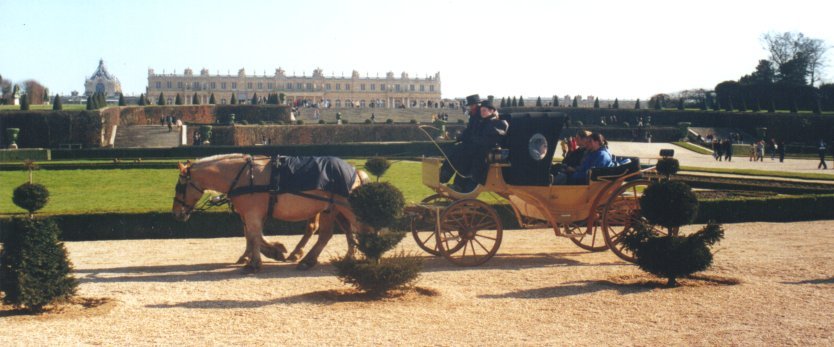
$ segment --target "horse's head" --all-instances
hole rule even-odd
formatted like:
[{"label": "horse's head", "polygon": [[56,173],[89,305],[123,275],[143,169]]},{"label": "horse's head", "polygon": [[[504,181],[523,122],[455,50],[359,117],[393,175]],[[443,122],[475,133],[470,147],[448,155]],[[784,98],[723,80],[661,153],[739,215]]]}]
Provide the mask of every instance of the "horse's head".
[{"label": "horse's head", "polygon": [[199,200],[203,195],[204,189],[194,183],[191,176],[191,162],[178,163],[178,167],[180,172],[178,180],[175,189],[175,195],[173,203],[172,212],[176,220],[184,222],[188,220],[196,205]]},{"label": "horse's head", "polygon": [[356,172],[357,178],[351,188],[351,191],[355,189],[364,184],[370,183],[370,177],[367,172],[363,170],[357,169]]}]

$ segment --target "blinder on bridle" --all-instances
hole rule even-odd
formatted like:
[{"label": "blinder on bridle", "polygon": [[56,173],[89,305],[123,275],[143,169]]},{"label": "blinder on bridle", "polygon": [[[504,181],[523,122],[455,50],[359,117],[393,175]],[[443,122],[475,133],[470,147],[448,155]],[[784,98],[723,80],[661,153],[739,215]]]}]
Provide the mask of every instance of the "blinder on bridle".
[{"label": "blinder on bridle", "polygon": [[179,179],[175,187],[175,191],[176,195],[183,195],[181,200],[176,196],[174,198],[174,202],[184,207],[186,214],[190,214],[195,209],[196,203],[194,205],[190,205],[185,202],[186,198],[189,187],[194,189],[200,193],[201,196],[205,190],[199,187],[191,181],[191,167],[187,166],[185,172],[180,174]]}]

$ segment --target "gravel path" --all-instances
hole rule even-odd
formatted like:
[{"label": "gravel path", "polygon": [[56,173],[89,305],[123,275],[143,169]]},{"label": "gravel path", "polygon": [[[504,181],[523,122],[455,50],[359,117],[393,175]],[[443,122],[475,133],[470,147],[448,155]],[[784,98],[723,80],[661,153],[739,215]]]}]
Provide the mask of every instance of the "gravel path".
[{"label": "gravel path", "polygon": [[[306,272],[294,271],[294,264],[267,262],[258,274],[244,274],[232,263],[244,248],[243,238],[80,242],[67,243],[80,283],[79,295],[85,298],[109,299],[106,304],[90,309],[79,309],[39,316],[13,315],[6,306],[0,312],[0,346],[63,345],[500,345],[830,345],[834,344],[834,221],[774,224],[752,223],[726,225],[727,237],[717,248],[714,267],[705,275],[741,282],[735,285],[710,281],[687,281],[687,285],[672,289],[661,288],[634,266],[626,264],[608,252],[587,254],[565,239],[553,237],[551,230],[508,230],[498,256],[479,268],[459,268],[437,258],[426,258],[426,270],[417,286],[434,295],[409,293],[399,297],[370,302],[354,295],[332,275],[332,267],[325,264]],[[326,249],[322,261],[345,250],[345,240],[339,234]],[[410,237],[402,242],[406,251],[418,251]],[[294,245],[297,236],[275,238]]]}]

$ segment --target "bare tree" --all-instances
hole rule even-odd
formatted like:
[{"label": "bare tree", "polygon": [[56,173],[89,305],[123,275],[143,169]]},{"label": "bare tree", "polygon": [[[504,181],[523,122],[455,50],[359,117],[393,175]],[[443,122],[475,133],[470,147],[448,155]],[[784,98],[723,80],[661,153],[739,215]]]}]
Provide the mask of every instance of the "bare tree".
[{"label": "bare tree", "polygon": [[768,33],[763,35],[762,40],[766,48],[770,53],[770,60],[776,65],[777,70],[781,70],[783,65],[804,60],[808,83],[813,86],[816,82],[820,81],[825,65],[825,55],[829,47],[822,40],[805,37],[802,33],[785,32],[780,34],[774,33]]},{"label": "bare tree", "polygon": [[26,80],[24,84],[25,91],[28,96],[29,104],[42,104],[47,91],[45,87],[35,80]]}]

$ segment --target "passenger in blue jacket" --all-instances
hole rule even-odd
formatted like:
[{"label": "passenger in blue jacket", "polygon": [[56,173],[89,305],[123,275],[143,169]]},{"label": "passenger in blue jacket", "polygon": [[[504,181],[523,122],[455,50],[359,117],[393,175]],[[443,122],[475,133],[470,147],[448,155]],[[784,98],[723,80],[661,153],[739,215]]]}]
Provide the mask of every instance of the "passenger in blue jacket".
[{"label": "passenger in blue jacket", "polygon": [[589,172],[591,168],[601,168],[614,166],[611,156],[606,147],[604,137],[601,133],[593,132],[588,138],[586,142],[586,154],[578,168],[568,177],[567,184],[588,184]]},{"label": "passenger in blue jacket", "polygon": [[471,121],[465,132],[461,143],[457,145],[454,152],[450,153],[449,161],[445,162],[441,168],[441,182],[444,183],[449,181],[456,168],[458,175],[452,188],[461,192],[468,192],[474,190],[478,184],[484,184],[488,170],[487,153],[493,148],[499,145],[502,137],[506,135],[509,125],[506,121],[500,119],[498,111],[490,100],[485,100],[480,103],[480,117],[472,117]]}]

